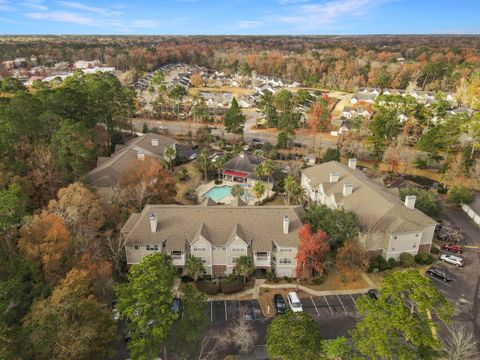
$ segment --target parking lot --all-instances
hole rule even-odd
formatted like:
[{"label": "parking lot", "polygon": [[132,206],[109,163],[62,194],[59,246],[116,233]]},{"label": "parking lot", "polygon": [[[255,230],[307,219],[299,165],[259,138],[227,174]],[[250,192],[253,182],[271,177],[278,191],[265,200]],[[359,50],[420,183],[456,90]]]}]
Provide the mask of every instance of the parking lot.
[{"label": "parking lot", "polygon": [[207,310],[208,316],[213,323],[219,323],[223,322],[232,321],[237,318],[241,314],[243,314],[247,320],[251,320],[252,321],[265,319],[265,316],[263,316],[258,300],[246,300],[242,301],[210,301]]}]

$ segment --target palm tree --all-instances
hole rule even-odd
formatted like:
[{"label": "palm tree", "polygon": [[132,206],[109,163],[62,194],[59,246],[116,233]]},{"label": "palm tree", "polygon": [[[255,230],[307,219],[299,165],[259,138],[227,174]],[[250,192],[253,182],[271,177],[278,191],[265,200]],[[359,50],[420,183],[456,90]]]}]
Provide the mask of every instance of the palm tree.
[{"label": "palm tree", "polygon": [[173,160],[174,160],[176,156],[176,152],[174,147],[170,146],[165,150],[165,155],[168,160],[169,164],[170,171],[171,170],[173,170]]},{"label": "palm tree", "polygon": [[296,184],[291,195],[291,199],[293,203],[299,204],[303,204],[305,201],[307,197],[306,194],[305,189],[298,184],[294,183]]},{"label": "palm tree", "polygon": [[242,275],[244,279],[244,283],[246,282],[246,278],[252,274],[255,270],[255,267],[252,258],[249,256],[240,256],[237,260],[236,262],[235,269],[238,274]]},{"label": "palm tree", "polygon": [[217,157],[215,162],[214,165],[214,166],[217,170],[217,175],[219,182],[221,179],[221,172],[225,163],[225,157],[220,156],[218,157]]},{"label": "palm tree", "polygon": [[285,192],[287,196],[287,204],[290,205],[291,196],[292,196],[296,189],[297,185],[297,184],[293,176],[291,175],[289,175],[285,178],[284,185]]},{"label": "palm tree", "polygon": [[203,172],[204,178],[205,179],[207,179],[207,173],[209,166],[208,152],[207,148],[203,148],[200,152],[198,157],[198,161],[200,166],[201,171]]},{"label": "palm tree", "polygon": [[186,261],[185,266],[185,273],[192,278],[196,282],[198,279],[203,273],[205,269],[204,268],[202,259],[194,256],[190,256]]},{"label": "palm tree", "polygon": [[260,202],[260,198],[262,197],[265,192],[265,186],[263,182],[257,181],[254,186],[253,188],[253,192],[254,192],[257,199],[257,202]]},{"label": "palm tree", "polygon": [[233,196],[240,199],[244,194],[244,189],[238,184],[237,184],[232,187],[231,192],[232,196]]},{"label": "palm tree", "polygon": [[267,187],[267,197],[269,197],[270,180],[273,173],[275,169],[275,165],[273,161],[270,159],[268,159],[262,163],[262,165],[264,169],[264,173],[267,177],[267,182],[268,186]]}]

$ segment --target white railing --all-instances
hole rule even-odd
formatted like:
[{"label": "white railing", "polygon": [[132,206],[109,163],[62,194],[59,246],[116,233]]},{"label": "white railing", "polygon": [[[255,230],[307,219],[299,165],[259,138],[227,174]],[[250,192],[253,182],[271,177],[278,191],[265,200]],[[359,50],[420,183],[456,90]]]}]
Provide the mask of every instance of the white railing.
[{"label": "white railing", "polygon": [[173,265],[185,265],[185,256],[183,255],[171,255]]},{"label": "white railing", "polygon": [[270,266],[271,262],[271,258],[270,255],[264,256],[260,256],[254,255],[254,264],[257,266]]}]

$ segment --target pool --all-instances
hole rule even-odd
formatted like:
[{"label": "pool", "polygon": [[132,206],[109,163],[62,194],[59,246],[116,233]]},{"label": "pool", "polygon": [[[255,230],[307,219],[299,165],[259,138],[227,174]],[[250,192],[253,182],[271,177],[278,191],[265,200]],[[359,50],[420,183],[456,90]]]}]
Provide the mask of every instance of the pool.
[{"label": "pool", "polygon": [[[213,187],[204,194],[204,197],[207,198],[209,197],[216,202],[220,202],[223,199],[228,196],[231,196],[231,192],[232,186],[228,185],[224,185],[222,186],[217,186]],[[243,200],[248,200],[252,198],[252,197],[248,192],[248,186],[249,185],[245,184],[240,185],[244,188],[245,192],[245,193],[242,197]]]}]

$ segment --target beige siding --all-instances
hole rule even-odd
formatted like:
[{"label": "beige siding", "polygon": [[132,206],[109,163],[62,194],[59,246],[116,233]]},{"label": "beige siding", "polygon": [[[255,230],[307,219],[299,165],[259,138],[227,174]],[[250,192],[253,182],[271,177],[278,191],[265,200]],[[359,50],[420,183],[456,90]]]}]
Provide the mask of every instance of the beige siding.
[{"label": "beige siding", "polygon": [[[295,276],[296,258],[297,250],[299,249],[293,247],[289,248],[277,246],[276,250],[273,254],[274,258],[275,256],[274,265],[275,271],[277,276],[286,276],[291,277]],[[290,264],[282,263],[281,259],[290,259]]]},{"label": "beige siding", "polygon": [[[206,261],[204,264],[205,267],[211,267],[212,263],[212,247],[210,243],[205,239],[201,236],[198,236],[196,240],[191,244],[190,251],[190,255],[193,256],[205,259]],[[197,248],[202,248],[205,250],[201,251]]]},{"label": "beige siding", "polygon": [[[230,268],[235,266],[232,259],[235,257],[235,258],[248,255],[248,248],[246,243],[241,239],[237,236],[227,245],[227,264]],[[239,247],[244,247],[243,251],[232,251],[233,248],[241,248]]]},{"label": "beige siding", "polygon": [[422,235],[420,243],[423,244],[431,244],[433,240],[435,225],[430,225],[432,226],[425,226],[423,229]]},{"label": "beige siding", "polygon": [[140,262],[143,257],[152,254],[156,252],[160,252],[161,246],[162,245],[158,245],[159,250],[157,251],[147,251],[145,245],[138,245],[138,249],[135,249],[135,245],[127,245],[125,248],[126,252],[127,262],[127,264],[135,264]]},{"label": "beige siding", "polygon": [[398,259],[401,253],[405,252],[413,255],[417,255],[422,233],[420,232],[414,232],[416,233],[400,234],[392,234],[390,237],[390,244],[388,249],[387,258],[391,258]]},{"label": "beige siding", "polygon": [[213,256],[213,265],[226,265],[227,261],[227,253],[226,246],[215,246],[212,252]]}]

